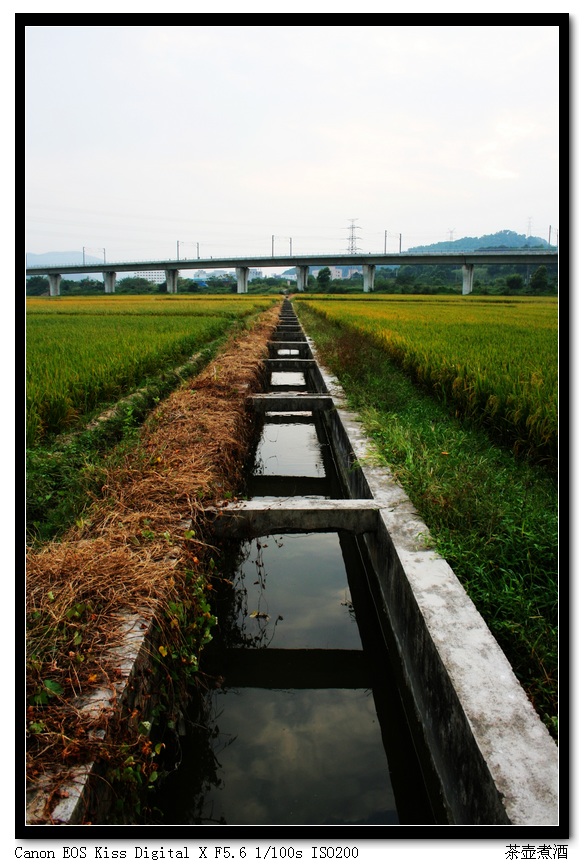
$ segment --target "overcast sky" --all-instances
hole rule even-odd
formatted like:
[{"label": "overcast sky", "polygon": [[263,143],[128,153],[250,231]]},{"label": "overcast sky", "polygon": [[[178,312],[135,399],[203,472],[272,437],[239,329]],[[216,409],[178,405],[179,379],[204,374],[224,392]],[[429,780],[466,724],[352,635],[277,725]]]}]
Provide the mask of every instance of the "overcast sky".
[{"label": "overcast sky", "polygon": [[99,257],[105,248],[108,261],[176,258],[178,242],[181,257],[209,256],[286,253],[348,252],[350,225],[355,225],[356,246],[364,252],[398,251],[400,233],[403,247],[509,230],[554,239],[558,226],[558,28],[546,26],[395,26],[164,26],[34,26],[26,28],[26,251],[35,253],[82,250]]}]

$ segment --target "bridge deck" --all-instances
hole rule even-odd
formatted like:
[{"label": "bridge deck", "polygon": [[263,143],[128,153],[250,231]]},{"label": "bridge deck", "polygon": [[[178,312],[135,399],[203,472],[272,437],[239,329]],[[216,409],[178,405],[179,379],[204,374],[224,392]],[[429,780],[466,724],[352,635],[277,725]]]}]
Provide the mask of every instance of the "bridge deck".
[{"label": "bridge deck", "polygon": [[32,266],[26,268],[26,275],[109,272],[215,269],[312,266],[361,266],[366,265],[387,266],[423,264],[428,265],[470,265],[493,264],[545,264],[558,265],[558,252],[544,250],[504,251],[463,253],[457,252],[431,253],[408,253],[341,255],[328,254],[324,255],[260,256],[221,258],[170,259],[166,260],[100,263],[96,264],[79,264],[47,266]]}]

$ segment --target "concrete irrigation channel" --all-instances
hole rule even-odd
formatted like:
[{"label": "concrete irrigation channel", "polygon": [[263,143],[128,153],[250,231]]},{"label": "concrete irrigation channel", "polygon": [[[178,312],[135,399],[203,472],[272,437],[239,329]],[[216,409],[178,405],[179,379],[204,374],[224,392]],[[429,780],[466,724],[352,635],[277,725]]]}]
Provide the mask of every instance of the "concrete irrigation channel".
[{"label": "concrete irrigation channel", "polygon": [[[281,440],[278,454],[259,446],[259,471],[252,480],[249,499],[224,508],[215,518],[217,538],[257,539],[280,534],[337,532],[353,541],[363,566],[361,577],[367,584],[369,622],[359,621],[359,633],[366,635],[374,624],[382,636],[385,669],[376,675],[374,697],[387,690],[404,711],[410,736],[409,771],[421,772],[433,822],[455,824],[558,825],[558,754],[556,745],[535,712],[499,646],[447,562],[427,545],[428,531],[402,489],[371,458],[369,442],[355,416],[347,408],[341,388],[315,358],[312,342],[303,332],[290,301],[285,300],[266,363],[271,381],[270,391],[250,397],[254,410],[264,417],[265,426],[282,431],[291,422],[292,436]],[[302,471],[276,469],[272,478],[265,468],[274,458],[276,463],[295,462],[292,444],[303,427],[312,423],[328,468],[310,478]],[[406,788],[400,813],[399,768],[393,764],[391,734],[384,743],[393,783],[398,822],[424,822],[428,816],[416,815]],[[260,660],[282,666],[293,650],[267,648]],[[296,656],[296,681],[318,662]],[[338,681],[342,652],[329,662],[329,677]],[[359,588],[352,580],[351,594],[357,596]],[[248,665],[248,682],[256,680]],[[291,685],[283,673],[281,687]],[[401,732],[398,749],[406,745]],[[355,596],[355,613],[360,617]]]},{"label": "concrete irrigation channel", "polygon": [[[218,596],[218,634],[205,650],[208,673],[224,683],[213,695],[217,718],[214,768],[224,772],[202,804],[194,779],[203,760],[197,740],[184,743],[182,764],[160,792],[165,824],[307,825],[476,825],[558,826],[558,748],[531,705],[503,653],[451,568],[428,544],[429,533],[401,487],[374,459],[371,445],[337,382],[318,361],[312,341],[304,333],[290,300],[285,299],[266,359],[266,392],[249,395],[249,409],[257,414],[258,442],[250,467],[247,498],[209,511],[212,545],[233,551],[233,571],[222,598]],[[83,823],[84,784],[92,767],[83,767],[53,822]],[[126,651],[128,669],[140,667],[142,631],[138,622]]]}]

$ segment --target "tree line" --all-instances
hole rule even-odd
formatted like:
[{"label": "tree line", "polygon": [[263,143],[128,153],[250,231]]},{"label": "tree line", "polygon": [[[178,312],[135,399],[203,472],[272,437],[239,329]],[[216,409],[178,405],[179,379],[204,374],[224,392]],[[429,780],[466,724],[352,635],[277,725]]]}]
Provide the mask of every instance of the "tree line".
[{"label": "tree line", "polygon": [[[474,266],[473,294],[504,295],[558,295],[557,267],[550,265],[492,265]],[[459,266],[439,265],[404,265],[389,267],[377,267],[373,292],[393,294],[461,294],[461,272]],[[347,279],[332,279],[331,269],[325,266],[315,275],[308,275],[306,291],[328,293],[357,293],[363,291],[363,276],[357,273]],[[222,294],[237,293],[237,281],[233,274],[209,277],[205,280],[177,277],[177,294]],[[115,294],[165,294],[167,290],[166,282],[154,283],[142,277],[126,277],[116,281]],[[62,279],[59,292],[64,296],[87,295],[100,295],[104,293],[103,281],[85,277],[81,281]],[[282,276],[252,278],[248,284],[248,293],[279,293],[294,289],[294,281]],[[32,276],[26,280],[26,296],[49,296],[49,279],[43,276]]]}]

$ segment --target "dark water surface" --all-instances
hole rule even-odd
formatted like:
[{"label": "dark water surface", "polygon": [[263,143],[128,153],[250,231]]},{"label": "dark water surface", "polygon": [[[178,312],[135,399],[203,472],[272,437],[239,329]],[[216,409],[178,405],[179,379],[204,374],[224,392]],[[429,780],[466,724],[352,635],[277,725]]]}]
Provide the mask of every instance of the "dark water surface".
[{"label": "dark water surface", "polygon": [[217,605],[219,622],[214,640],[207,649],[207,674],[221,677],[222,686],[209,692],[191,737],[185,742],[181,765],[171,777],[163,796],[164,822],[178,824],[291,825],[392,825],[402,822],[433,822],[415,752],[372,605],[362,555],[353,536],[327,532],[269,536],[244,542],[238,550],[231,574]]},{"label": "dark water surface", "polygon": [[[217,763],[217,783],[202,802],[180,795],[174,817],[184,824],[210,823],[272,825],[347,824],[396,824],[398,820],[374,702],[370,691],[341,689],[285,690],[258,688],[230,688],[213,694],[211,715],[218,731],[212,747]],[[191,778],[197,776],[197,753],[188,755],[193,762]]]},{"label": "dark water surface", "polygon": [[236,634],[231,641],[232,647],[240,636],[240,646],[283,648],[362,649],[351,601],[338,533],[315,533],[271,536],[255,539],[242,545],[243,561],[233,577],[236,590],[241,599],[237,621]]},{"label": "dark water surface", "polygon": [[297,423],[275,423],[265,422],[262,435],[257,449],[255,475],[318,477],[325,477],[325,471],[321,445],[318,439],[315,424]]}]

